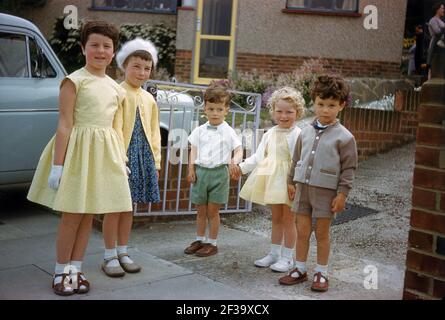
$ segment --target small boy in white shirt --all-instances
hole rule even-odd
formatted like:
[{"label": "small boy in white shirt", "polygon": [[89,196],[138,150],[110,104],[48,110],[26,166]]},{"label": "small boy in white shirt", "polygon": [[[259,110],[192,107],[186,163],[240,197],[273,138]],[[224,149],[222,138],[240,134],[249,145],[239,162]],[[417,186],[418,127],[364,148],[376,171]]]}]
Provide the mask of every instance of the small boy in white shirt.
[{"label": "small boy in white shirt", "polygon": [[[216,243],[220,222],[219,210],[220,206],[228,202],[230,178],[236,176],[238,163],[242,160],[243,154],[241,142],[236,133],[224,120],[229,111],[231,96],[225,87],[212,85],[206,90],[204,97],[204,111],[209,121],[192,131],[188,139],[191,145],[188,181],[193,184],[192,195],[192,203],[197,204],[197,240],[193,242],[183,251],[187,254],[194,254],[200,257],[207,257],[217,253],[217,247]],[[205,235],[207,222],[210,224],[207,242]],[[232,151],[234,151],[234,155],[232,159]]]}]

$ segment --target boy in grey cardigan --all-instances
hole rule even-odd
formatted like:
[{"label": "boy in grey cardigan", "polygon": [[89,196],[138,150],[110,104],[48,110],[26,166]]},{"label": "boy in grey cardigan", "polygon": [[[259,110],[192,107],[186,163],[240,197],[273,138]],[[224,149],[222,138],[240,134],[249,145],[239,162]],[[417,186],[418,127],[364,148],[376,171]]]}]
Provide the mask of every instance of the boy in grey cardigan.
[{"label": "boy in grey cardigan", "polygon": [[289,285],[300,283],[307,280],[306,263],[312,229],[312,218],[316,218],[317,263],[311,289],[315,291],[328,291],[328,262],[330,247],[329,235],[331,222],[335,214],[344,210],[346,199],[351,189],[355,170],[357,166],[357,149],[354,137],[337,119],[338,113],[345,107],[349,92],[349,86],[343,79],[333,76],[319,76],[311,92],[316,118],[311,125],[303,129],[297,140],[290,172],[288,178],[288,188],[289,198],[293,200],[292,211],[296,213],[297,233],[296,258],[295,269],[279,280],[280,284]]}]

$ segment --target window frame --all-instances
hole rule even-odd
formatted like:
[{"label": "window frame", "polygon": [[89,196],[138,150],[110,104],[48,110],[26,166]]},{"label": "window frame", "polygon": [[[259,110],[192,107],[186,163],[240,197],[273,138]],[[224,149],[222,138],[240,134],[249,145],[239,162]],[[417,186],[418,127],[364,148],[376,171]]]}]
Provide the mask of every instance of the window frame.
[{"label": "window frame", "polygon": [[[43,49],[44,43],[40,39],[38,35],[34,34],[30,34],[21,30],[15,28],[10,29],[0,29],[0,32],[3,33],[13,34],[22,36],[25,38],[26,54],[26,63],[28,76],[24,77],[11,77],[13,76],[0,77],[0,79],[52,79],[59,77],[60,73],[58,67],[56,67],[57,61],[53,61],[53,57],[48,56],[46,51]],[[47,62],[50,66],[54,73],[54,76],[48,77],[37,77],[33,76],[32,68],[31,55],[31,48],[30,50],[31,41],[35,42],[36,49],[39,48],[42,50],[42,53]]]},{"label": "window frame", "polygon": [[[97,4],[96,5],[96,0],[92,0],[90,10],[105,11],[127,12],[141,13],[145,13],[164,14],[176,15],[178,10],[178,2],[172,0],[173,8],[170,10],[149,9],[129,8],[120,8],[113,5],[109,6],[101,6]],[[132,5],[134,0],[126,0],[130,3],[131,3]],[[114,3],[114,0],[110,0],[113,1]]]},{"label": "window frame", "polygon": [[[359,0],[354,0],[356,1],[355,5],[355,9],[351,10],[340,9],[321,9],[317,8],[305,7],[289,6],[289,0],[286,0],[286,7],[284,10],[287,12],[299,12],[312,13],[316,14],[318,13],[323,14],[338,15],[359,14]],[[313,1],[311,0],[307,0],[311,2]]]}]

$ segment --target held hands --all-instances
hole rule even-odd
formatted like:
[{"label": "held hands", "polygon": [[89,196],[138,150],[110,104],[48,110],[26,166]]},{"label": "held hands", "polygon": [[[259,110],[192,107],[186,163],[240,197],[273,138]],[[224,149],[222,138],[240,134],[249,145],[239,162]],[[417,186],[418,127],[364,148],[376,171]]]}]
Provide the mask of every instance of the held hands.
[{"label": "held hands", "polygon": [[240,169],[239,165],[235,164],[231,163],[233,164],[229,164],[229,170],[230,178],[233,180],[238,181],[242,174],[241,167]]},{"label": "held hands", "polygon": [[63,165],[52,165],[50,173],[48,179],[48,186],[53,189],[57,190],[59,186],[62,173],[63,169]]},{"label": "held hands", "polygon": [[342,193],[338,193],[336,197],[333,199],[331,207],[331,211],[334,213],[337,213],[342,211],[345,209],[346,195],[345,195]]},{"label": "held hands", "polygon": [[187,177],[187,181],[190,183],[195,183],[196,181],[196,176],[194,167],[190,166],[189,169],[188,175]]},{"label": "held hands", "polygon": [[289,184],[288,185],[288,195],[289,199],[293,201],[295,197],[296,189],[295,185]]}]

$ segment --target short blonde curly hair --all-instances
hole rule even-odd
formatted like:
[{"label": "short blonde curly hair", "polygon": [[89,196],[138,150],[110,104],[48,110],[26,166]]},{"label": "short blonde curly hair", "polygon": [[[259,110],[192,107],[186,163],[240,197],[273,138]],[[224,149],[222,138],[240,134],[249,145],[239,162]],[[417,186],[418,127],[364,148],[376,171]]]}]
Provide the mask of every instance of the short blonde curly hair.
[{"label": "short blonde curly hair", "polygon": [[301,118],[304,114],[305,110],[305,101],[301,93],[295,89],[290,87],[283,87],[274,91],[270,97],[267,102],[267,107],[269,110],[271,116],[273,116],[273,112],[275,111],[275,106],[278,101],[283,100],[289,103],[291,103],[296,111],[297,119]]}]

